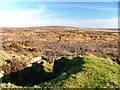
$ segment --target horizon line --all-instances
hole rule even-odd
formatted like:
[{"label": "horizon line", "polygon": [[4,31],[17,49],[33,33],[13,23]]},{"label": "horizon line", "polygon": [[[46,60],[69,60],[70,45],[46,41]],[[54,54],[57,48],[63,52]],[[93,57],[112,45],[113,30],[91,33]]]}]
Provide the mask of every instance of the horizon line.
[{"label": "horizon line", "polygon": [[70,26],[59,26],[55,25],[57,26],[54,26],[50,25],[52,26],[47,25],[45,26],[16,26],[14,27],[15,26],[11,27],[13,26],[10,27],[5,26],[7,27],[1,27],[0,25],[0,28],[32,28],[45,27],[65,27],[78,28],[87,28],[100,29],[118,29],[119,31],[120,28],[116,28],[112,27],[114,28],[104,27],[82,27]]}]

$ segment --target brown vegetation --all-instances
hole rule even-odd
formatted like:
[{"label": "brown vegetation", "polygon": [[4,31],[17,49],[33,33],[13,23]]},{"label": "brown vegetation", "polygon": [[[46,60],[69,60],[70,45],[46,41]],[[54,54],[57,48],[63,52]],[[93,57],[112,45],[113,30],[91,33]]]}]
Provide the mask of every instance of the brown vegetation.
[{"label": "brown vegetation", "polygon": [[97,29],[83,29],[68,27],[37,27],[35,28],[1,28],[2,32],[3,31],[2,35],[3,39],[2,41],[3,45],[3,49],[9,53],[23,54],[30,57],[43,56],[50,60],[57,56],[65,56],[79,54],[95,55],[101,57],[108,57],[117,62],[120,63],[120,62],[118,59],[119,54],[118,53],[118,40],[119,36],[117,32],[113,30],[114,31],[109,30]]}]

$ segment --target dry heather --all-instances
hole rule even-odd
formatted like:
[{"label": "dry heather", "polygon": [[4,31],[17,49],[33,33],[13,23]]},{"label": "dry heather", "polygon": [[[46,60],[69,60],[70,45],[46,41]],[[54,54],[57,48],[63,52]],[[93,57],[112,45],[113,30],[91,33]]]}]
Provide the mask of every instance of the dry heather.
[{"label": "dry heather", "polygon": [[85,55],[95,55],[101,57],[108,57],[117,62],[120,63],[119,59],[118,48],[118,32],[115,31],[117,30],[105,30],[105,31],[102,29],[87,29],[81,28],[83,29],[68,27],[38,27],[34,28],[1,28],[2,32],[2,36],[3,40],[2,39],[3,46],[3,50],[7,51],[9,53],[23,54],[30,57],[43,56],[48,60],[50,60],[58,56],[64,56],[80,54]]}]

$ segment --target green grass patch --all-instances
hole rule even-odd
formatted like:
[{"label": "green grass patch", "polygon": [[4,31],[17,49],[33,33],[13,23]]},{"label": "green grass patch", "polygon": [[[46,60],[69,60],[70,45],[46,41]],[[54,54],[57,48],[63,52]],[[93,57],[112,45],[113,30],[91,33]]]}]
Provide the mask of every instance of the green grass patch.
[{"label": "green grass patch", "polygon": [[69,30],[69,32],[74,33],[82,33],[84,31],[78,30]]},{"label": "green grass patch", "polygon": [[[120,67],[118,64],[109,59],[100,58],[96,57],[80,56],[80,58],[77,57],[78,60],[77,61],[75,57],[67,57],[71,62],[72,63],[71,67],[68,71],[64,72],[55,78],[55,79],[48,82],[46,82],[36,86],[36,87],[40,87],[45,88],[45,87],[50,88],[50,87],[55,88],[63,88],[61,87],[70,88],[90,88],[88,87],[97,88],[117,88],[119,86],[118,79],[118,67]],[[84,62],[82,65],[81,62]]]},{"label": "green grass patch", "polygon": [[[110,59],[105,58],[101,58],[92,56],[67,56],[69,57],[65,57],[65,59],[62,64],[58,66],[56,72],[53,70],[54,68],[55,63],[49,63],[45,61],[44,62],[44,69],[49,75],[47,76],[53,76],[50,80],[50,81],[42,83],[38,85],[33,86],[32,88],[91,88],[116,88],[120,86],[118,82],[119,78],[118,77],[118,68],[120,68],[120,66],[115,62]],[[0,65],[4,64],[6,59],[14,59],[14,58],[22,61],[27,61],[34,60],[32,57],[31,59],[25,56],[21,55],[8,54],[4,52],[3,52],[1,53],[0,54]],[[13,87],[17,87],[13,85],[15,84],[9,84],[5,83],[7,84],[0,84],[0,87],[9,87],[7,86]],[[62,62],[62,58],[58,58],[57,60],[61,62]]]}]

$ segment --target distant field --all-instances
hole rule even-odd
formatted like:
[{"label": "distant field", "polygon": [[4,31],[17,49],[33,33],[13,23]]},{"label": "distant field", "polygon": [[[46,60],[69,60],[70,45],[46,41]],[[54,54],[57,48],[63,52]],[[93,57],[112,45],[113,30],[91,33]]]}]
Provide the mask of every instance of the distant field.
[{"label": "distant field", "polygon": [[39,56],[43,56],[47,58],[48,60],[57,56],[63,56],[79,54],[91,54],[102,57],[108,57],[117,62],[119,62],[118,57],[118,48],[119,36],[117,32],[111,32],[115,30],[108,30],[84,28],[65,27],[60,26],[56,27],[52,26],[50,27],[43,27],[25,28],[1,28],[0,30],[2,30],[2,45],[3,43],[2,49],[7,52],[10,53],[25,54],[23,55],[34,57]]}]

